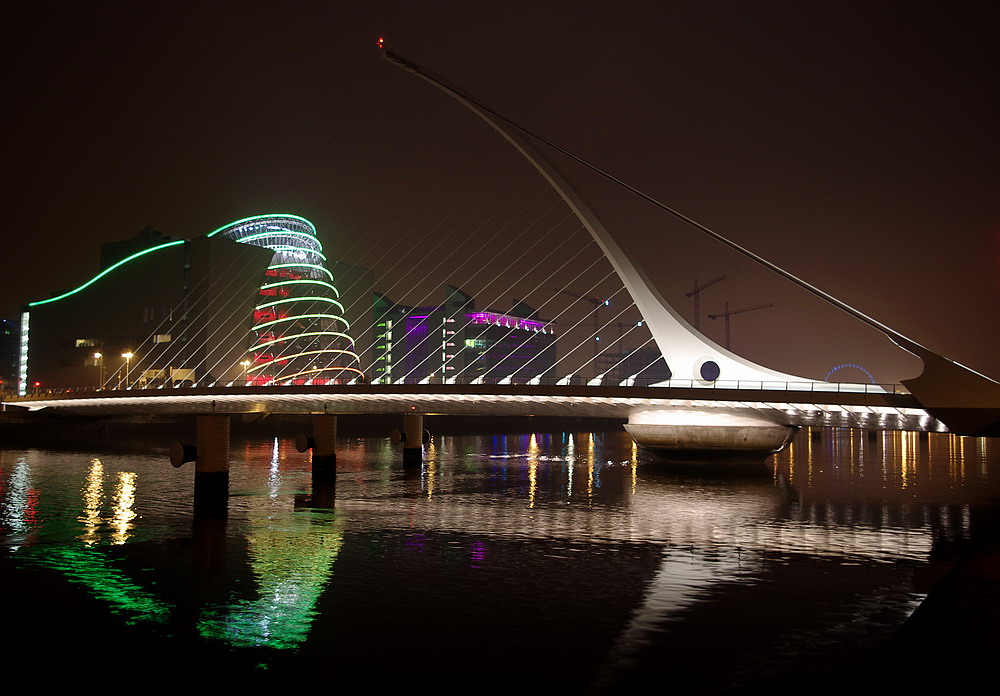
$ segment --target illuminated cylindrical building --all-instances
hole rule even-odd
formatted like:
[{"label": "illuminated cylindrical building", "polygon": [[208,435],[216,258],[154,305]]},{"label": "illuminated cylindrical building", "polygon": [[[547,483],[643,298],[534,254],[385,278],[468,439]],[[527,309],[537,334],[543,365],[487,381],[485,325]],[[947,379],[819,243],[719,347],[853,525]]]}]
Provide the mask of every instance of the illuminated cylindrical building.
[{"label": "illuminated cylindrical building", "polygon": [[344,383],[363,377],[340,299],[314,226],[302,217],[285,214],[252,216],[229,224],[211,233],[239,242],[266,248],[274,252],[254,313],[254,341],[249,350],[246,372],[247,381],[254,384],[321,384]]}]

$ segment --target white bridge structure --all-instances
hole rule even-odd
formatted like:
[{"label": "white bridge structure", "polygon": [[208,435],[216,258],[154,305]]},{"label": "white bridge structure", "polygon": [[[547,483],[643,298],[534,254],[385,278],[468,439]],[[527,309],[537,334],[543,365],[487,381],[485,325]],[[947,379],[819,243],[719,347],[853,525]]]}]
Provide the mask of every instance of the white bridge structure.
[{"label": "white bridge structure", "polygon": [[[206,419],[199,429],[198,463],[214,459],[212,438],[222,438],[220,420],[228,414],[272,412],[314,414],[314,456],[335,457],[336,414],[363,413],[403,414],[405,448],[419,452],[425,414],[602,416],[628,419],[627,429],[638,444],[656,449],[773,451],[782,447],[800,425],[823,425],[1000,435],[1000,383],[939,355],[758,256],[513,123],[409,61],[383,50],[384,58],[443,90],[488,123],[534,166],[563,199],[603,251],[635,303],[673,377],[667,381],[644,387],[628,383],[606,384],[600,375],[585,384],[573,384],[568,377],[547,385],[536,379],[524,385],[501,379],[498,384],[441,383],[248,386],[243,384],[150,390],[129,390],[18,396],[7,401],[33,410],[50,409],[82,414],[191,413]],[[747,360],[706,338],[680,316],[661,295],[638,264],[622,249],[583,198],[534,143],[538,142],[556,149],[839,308],[886,335],[892,342],[923,359],[924,371],[897,390],[876,385],[827,383],[779,372]],[[191,452],[177,454],[178,461],[193,456]]]}]

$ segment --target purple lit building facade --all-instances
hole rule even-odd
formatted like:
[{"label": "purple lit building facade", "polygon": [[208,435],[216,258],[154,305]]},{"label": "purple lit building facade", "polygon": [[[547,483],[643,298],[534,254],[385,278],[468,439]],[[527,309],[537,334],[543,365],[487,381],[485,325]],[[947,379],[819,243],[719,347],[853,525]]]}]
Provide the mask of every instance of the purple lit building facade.
[{"label": "purple lit building facade", "polygon": [[554,376],[556,357],[555,335],[551,323],[539,318],[536,311],[519,300],[509,312],[476,309],[474,298],[452,285],[444,286],[444,302],[440,305],[413,307],[398,304],[376,292],[374,302],[373,367],[372,380],[380,383],[421,381],[466,383],[481,380],[491,384],[511,377],[515,383]]}]

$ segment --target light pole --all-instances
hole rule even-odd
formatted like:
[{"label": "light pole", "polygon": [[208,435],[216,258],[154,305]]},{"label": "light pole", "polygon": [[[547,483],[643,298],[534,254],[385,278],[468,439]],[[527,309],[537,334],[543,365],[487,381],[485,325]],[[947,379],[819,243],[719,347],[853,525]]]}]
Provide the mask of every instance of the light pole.
[{"label": "light pole", "polygon": [[126,352],[121,355],[125,360],[125,388],[128,389],[129,387],[129,379],[130,361],[134,354],[129,351]]},{"label": "light pole", "polygon": [[96,364],[99,368],[99,383],[98,388],[103,390],[104,382],[104,369],[103,354],[100,352],[95,352],[93,356]]},{"label": "light pole", "polygon": [[247,380],[247,371],[252,361],[244,359],[246,360],[240,362],[240,364],[243,368],[243,378],[244,386],[246,386]]}]

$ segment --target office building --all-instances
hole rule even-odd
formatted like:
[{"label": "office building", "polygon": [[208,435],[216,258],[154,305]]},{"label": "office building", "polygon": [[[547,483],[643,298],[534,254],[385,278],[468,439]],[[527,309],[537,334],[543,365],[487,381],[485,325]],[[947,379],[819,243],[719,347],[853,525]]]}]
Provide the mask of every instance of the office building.
[{"label": "office building", "polygon": [[443,290],[444,300],[440,305],[413,307],[399,304],[381,294],[375,293],[374,304],[373,352],[375,356],[372,379],[378,383],[405,382],[499,382],[508,378],[520,382],[553,377],[556,360],[556,340],[551,322],[541,319],[533,308],[517,300],[510,311],[476,310],[474,298],[454,286],[446,285]]}]

